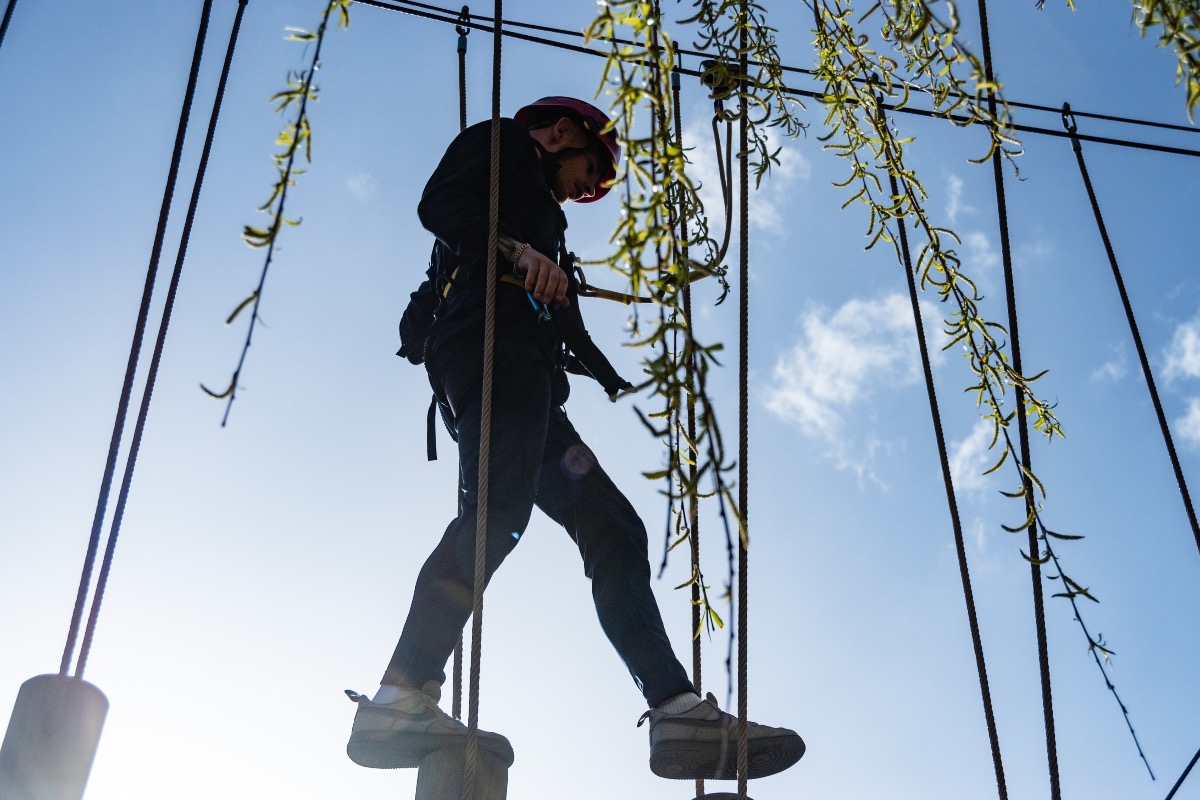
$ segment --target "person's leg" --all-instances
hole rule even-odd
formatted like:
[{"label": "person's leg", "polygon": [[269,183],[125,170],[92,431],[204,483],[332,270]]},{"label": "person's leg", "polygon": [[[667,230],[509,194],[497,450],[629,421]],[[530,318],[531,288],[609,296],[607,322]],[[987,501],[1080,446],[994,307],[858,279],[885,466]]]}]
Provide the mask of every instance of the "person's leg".
[{"label": "person's leg", "polygon": [[646,528],[634,509],[598,463],[594,453],[583,443],[562,409],[551,410],[536,505],[566,529],[579,548],[601,626],[652,708],[678,694],[695,691],[686,672],[675,656],[651,587]]},{"label": "person's leg", "polygon": [[[444,682],[444,667],[472,611],[473,595],[481,404],[477,361],[462,353],[440,353],[437,361],[448,364],[445,370],[436,374],[454,413],[460,461],[460,509],[418,575],[409,614],[383,682],[419,688],[428,681]],[[488,579],[518,541],[528,523],[536,493],[550,399],[550,375],[545,363],[514,360],[498,351],[494,373],[490,455],[486,573]]]},{"label": "person's leg", "polygon": [[[661,777],[680,779],[711,778],[736,778],[737,718],[720,710],[712,694],[701,701],[671,647],[650,584],[646,529],[634,509],[601,468],[593,452],[580,439],[561,408],[551,411],[537,500],[538,506],[565,528],[579,546],[601,624],[651,707],[642,718],[650,722],[650,769]],[[764,777],[792,766],[804,753],[804,743],[794,731],[748,722],[750,757],[749,778]]]}]

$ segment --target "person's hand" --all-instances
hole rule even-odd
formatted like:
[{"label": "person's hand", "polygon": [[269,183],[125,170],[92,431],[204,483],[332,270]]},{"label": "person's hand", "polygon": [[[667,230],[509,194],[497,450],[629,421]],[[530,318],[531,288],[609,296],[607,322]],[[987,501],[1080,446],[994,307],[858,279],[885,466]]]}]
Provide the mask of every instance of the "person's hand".
[{"label": "person's hand", "polygon": [[518,277],[524,276],[524,288],[539,301],[550,305],[566,306],[570,303],[567,297],[568,277],[564,270],[556,263],[531,247],[526,247],[515,266]]}]

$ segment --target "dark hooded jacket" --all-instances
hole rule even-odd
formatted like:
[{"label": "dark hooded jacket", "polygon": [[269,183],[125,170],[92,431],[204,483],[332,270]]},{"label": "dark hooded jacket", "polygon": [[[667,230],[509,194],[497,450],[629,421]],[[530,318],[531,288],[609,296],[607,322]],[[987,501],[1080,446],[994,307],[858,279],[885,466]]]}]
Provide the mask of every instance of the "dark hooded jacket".
[{"label": "dark hooded jacket", "polygon": [[[486,291],[491,121],[471,126],[454,139],[426,185],[417,212],[422,223],[436,238],[425,283],[416,291],[401,323],[402,354],[417,363],[423,360],[430,334],[444,347],[476,349],[483,340]],[[496,346],[518,360],[542,360],[556,369],[566,368],[594,377],[610,396],[631,385],[619,376],[588,335],[579,309],[578,282],[568,261],[565,245],[566,218],[551,191],[546,172],[546,155],[524,126],[511,119],[500,120],[500,231],[557,261],[568,270],[570,305],[551,310],[551,323],[541,321],[523,287],[502,281],[497,285]],[[501,258],[497,264],[500,273],[511,271],[511,266]]]}]

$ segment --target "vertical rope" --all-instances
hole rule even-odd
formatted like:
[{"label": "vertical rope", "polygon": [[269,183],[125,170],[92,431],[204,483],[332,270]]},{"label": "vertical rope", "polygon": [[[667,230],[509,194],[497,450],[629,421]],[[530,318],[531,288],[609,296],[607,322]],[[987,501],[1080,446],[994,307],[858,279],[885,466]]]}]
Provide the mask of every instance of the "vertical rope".
[{"label": "vertical rope", "polygon": [[[911,305],[932,419],[950,514],[964,595],[997,785],[999,800],[1007,800],[1008,795],[979,625],[967,559],[963,531],[952,476],[924,329],[905,223],[901,218],[898,225],[900,248],[908,286]],[[889,170],[890,186],[893,198],[901,197],[896,175]],[[882,108],[882,97],[877,96],[881,126],[886,125]]]},{"label": "vertical rope", "polygon": [[488,492],[496,298],[499,206],[501,53],[502,47],[502,0],[495,0],[493,35],[492,104],[490,149],[488,257],[487,264],[482,388],[477,520],[474,574],[474,603],[472,631],[468,723],[469,728],[463,789],[463,800],[474,798],[478,754],[479,692],[484,585],[486,577],[486,542],[489,496]]},{"label": "vertical rope", "polygon": [[111,567],[156,380],[180,280],[201,191],[240,28],[248,0],[240,0],[231,32],[198,168],[185,218],[176,259],[167,294],[123,477],[97,582],[75,674],[77,678],[82,678],[90,650]]},{"label": "vertical rope", "polygon": [[[1041,570],[1037,561],[1040,550],[1036,525],[1030,525],[1028,540],[1041,684],[1048,767],[1052,800],[1061,800],[1061,792],[1057,752]],[[1005,280],[1013,370],[1018,374],[1024,374],[1021,361],[1018,323],[1001,154],[997,149],[992,157]],[[1027,417],[1024,412],[1025,393],[1021,386],[1016,386],[1014,395],[1018,425],[1027,512],[1032,513],[1034,506],[1034,487],[1027,476],[1032,470]],[[989,84],[994,84],[986,1],[979,0],[978,4],[984,57],[985,79]],[[997,105],[994,90],[988,90],[989,112],[995,117]]]},{"label": "vertical rope", "polygon": [[[696,692],[702,694],[702,642],[699,633],[701,627],[700,548],[699,495],[693,490],[688,499],[688,521],[692,585],[691,598],[692,682]],[[686,332],[685,374],[687,411],[686,426],[688,441],[695,442],[697,435],[696,426],[694,329],[692,323],[692,298],[690,277],[686,277],[682,292]],[[675,144],[682,153],[683,147],[680,99],[681,80],[679,70],[674,70],[671,77]],[[680,266],[687,265],[689,257],[687,211],[681,194],[679,209],[679,242]],[[689,484],[695,487],[698,469],[694,457],[688,467]],[[702,798],[705,792],[703,778],[695,780],[696,796]]]},{"label": "vertical rope", "polygon": [[1069,133],[1080,171],[1119,293],[1146,382],[1175,475],[1185,509],[1197,546],[1200,551],[1200,527],[1160,398],[1147,355],[1119,267],[1084,159],[1080,142],[1076,134],[1077,128],[1068,103],[1063,105],[1063,123]]},{"label": "vertical rope", "polygon": [[748,485],[749,431],[749,387],[748,383],[749,343],[749,260],[748,165],[749,157],[748,134],[749,48],[747,3],[743,0],[740,13],[740,54],[739,63],[741,90],[739,94],[740,200],[740,266],[739,285],[740,293],[739,316],[740,334],[739,367],[739,510],[741,522],[738,568],[738,716],[739,720],[737,754],[738,800],[747,800],[749,758],[748,735],[748,568],[749,508]]},{"label": "vertical rope", "polygon": [[[470,17],[468,6],[464,5],[459,18],[460,24],[456,26],[456,31],[459,35],[457,45],[459,73],[459,111],[460,133],[465,130],[467,123],[467,100],[466,67],[467,37],[471,30],[468,26]],[[452,706],[452,714],[455,719],[461,720],[462,710],[464,650],[464,637],[460,635],[453,651]]]},{"label": "vertical rope", "polygon": [[98,549],[99,539],[115,471],[116,461],[128,410],[133,384],[146,327],[150,303],[157,277],[157,272],[184,141],[191,104],[194,96],[205,37],[210,16],[212,0],[204,0],[191,68],[186,89],[155,236],[116,416],[75,604],[60,666],[59,674],[65,676],[69,670]]}]

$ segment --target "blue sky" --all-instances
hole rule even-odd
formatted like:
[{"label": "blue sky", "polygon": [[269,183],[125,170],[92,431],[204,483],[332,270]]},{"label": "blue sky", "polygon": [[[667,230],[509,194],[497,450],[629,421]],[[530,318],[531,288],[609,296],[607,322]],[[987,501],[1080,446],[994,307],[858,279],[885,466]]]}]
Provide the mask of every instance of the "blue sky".
[{"label": "blue sky", "polygon": [[[342,752],[354,709],[340,691],[373,689],[398,635],[417,570],[454,508],[454,463],[445,437],[440,462],[424,462],[425,375],[394,356],[398,315],[423,270],[430,239],[415,218],[421,187],[458,125],[455,35],[448,26],[361,6],[325,46],[320,101],[312,110],[315,161],[288,201],[303,223],[282,238],[230,425],[198,386],[226,383],[245,332],[222,321],[255,284],[262,257],[239,240],[274,179],[269,153],[281,123],[267,102],[305,50],[282,39],[286,25],[313,25],[321,4],[305,0],[249,3],[87,678],[112,701],[87,798],[391,798],[411,794],[416,774],[358,769]],[[754,719],[797,728],[810,750],[798,767],[751,786],[752,798],[993,798],[996,793],[946,505],[901,270],[883,248],[864,253],[866,218],[833,185],[846,168],[818,142],[823,110],[808,102],[809,135],[785,145],[779,170],[752,199],[751,708]],[[153,236],[201,3],[44,1],[19,3],[0,54],[0,454],[0,706],[10,707],[22,680],[58,668]],[[1064,796],[1162,798],[1199,745],[1199,560],[1073,155],[1065,139],[1025,135],[1020,179],[1007,182],[1024,360],[1061,417],[1068,437],[1033,449],[1050,526],[1088,538],[1059,547],[1068,570],[1102,599],[1084,617],[1117,652],[1111,673],[1159,780],[1150,782],[1065,602],[1048,599],[1047,616]],[[692,797],[691,788],[649,774],[641,699],[595,623],[585,578],[568,538],[538,517],[487,594],[482,721],[514,741],[510,798]],[[1200,291],[1193,234],[1200,200],[1200,161],[1097,144],[1084,148],[1188,478],[1200,467]],[[968,371],[956,352],[935,349],[938,392],[956,477],[1011,797],[1048,796],[1028,569],[1018,539],[999,528],[1018,519],[1011,473],[986,477]],[[1041,13],[1031,3],[992,5],[991,31],[997,71],[1011,100],[1186,124],[1172,57],[1132,30],[1127,3],[1052,3]],[[980,279],[990,317],[1005,316],[991,169],[967,163],[982,152],[981,133],[896,115],[935,212],[959,231],[966,268]],[[631,410],[654,407],[644,396],[612,406],[595,387],[576,381],[571,418],[658,535],[664,511],[658,488],[638,476],[661,459]],[[506,41],[502,109],[548,94],[594,95],[602,60]],[[163,265],[169,270],[236,2],[217,0]],[[622,307],[595,301],[584,309],[591,332],[626,374],[638,373]],[[604,255],[618,207],[603,203],[568,209],[570,246],[586,258]],[[680,655],[688,661],[687,565],[675,558],[656,588]],[[708,100],[685,81],[683,111],[697,175],[713,186]],[[771,9],[784,61],[806,67],[813,62],[805,10]],[[580,30],[593,7],[526,1],[505,4],[509,18]],[[479,32],[470,37],[469,118],[489,113],[490,42]],[[1196,136],[1080,119],[1082,132],[1199,149]],[[704,297],[701,336],[735,345],[736,311]],[[723,583],[724,547],[708,520],[703,567],[718,594]],[[724,698],[724,639],[706,643],[705,686]],[[736,429],[735,375],[728,369],[714,384],[730,432]],[[1016,110],[1017,121],[1059,130],[1058,115]],[[925,320],[935,343],[940,308],[931,294]],[[1200,798],[1196,776],[1176,796]],[[973,8],[962,8],[965,31],[975,31]]]}]

